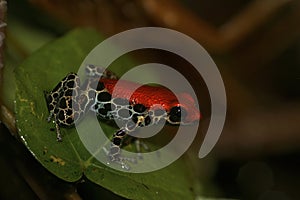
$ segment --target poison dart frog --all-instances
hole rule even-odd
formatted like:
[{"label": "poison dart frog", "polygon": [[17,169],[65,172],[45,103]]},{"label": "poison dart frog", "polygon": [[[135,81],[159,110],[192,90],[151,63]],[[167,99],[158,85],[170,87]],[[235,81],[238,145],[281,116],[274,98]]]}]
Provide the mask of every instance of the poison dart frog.
[{"label": "poison dart frog", "polygon": [[[73,125],[85,115],[89,111],[95,112],[100,119],[111,120],[121,120],[124,125],[113,134],[110,148],[107,153],[109,160],[125,166],[124,160],[127,158],[121,156],[121,146],[124,139],[128,134],[134,131],[139,127],[155,125],[163,121],[173,125],[189,124],[199,120],[201,116],[199,110],[196,108],[194,99],[188,93],[181,93],[177,95],[184,100],[179,102],[176,96],[167,88],[160,86],[140,85],[140,84],[124,80],[118,80],[117,76],[112,72],[102,67],[91,65],[86,65],[85,72],[87,77],[82,85],[79,76],[75,73],[70,73],[58,83],[53,90],[45,94],[49,112],[49,116],[46,121],[50,122],[52,118],[55,125],[57,141],[62,141],[60,127],[69,127]],[[133,93],[127,89],[131,87],[137,88]],[[118,81],[118,86],[114,92],[114,89]]]}]

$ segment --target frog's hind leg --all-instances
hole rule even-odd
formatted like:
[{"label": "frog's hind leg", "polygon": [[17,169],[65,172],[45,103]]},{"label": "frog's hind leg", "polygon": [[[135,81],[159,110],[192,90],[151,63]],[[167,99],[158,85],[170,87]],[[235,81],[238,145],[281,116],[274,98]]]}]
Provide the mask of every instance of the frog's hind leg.
[{"label": "frog's hind leg", "polygon": [[78,76],[74,73],[69,73],[66,77],[59,82],[51,92],[44,92],[45,96],[48,107],[49,113],[47,120],[49,123],[52,119],[55,124],[57,139],[58,141],[62,141],[61,140],[60,126],[70,126],[74,124],[74,120],[77,118],[76,113],[73,108],[79,107],[75,101],[72,102],[72,95],[77,96],[80,92],[80,81]]},{"label": "frog's hind leg", "polygon": [[90,64],[85,67],[85,72],[88,77],[98,78],[113,79],[118,79],[117,75],[111,71],[105,68],[100,66],[97,66]]}]

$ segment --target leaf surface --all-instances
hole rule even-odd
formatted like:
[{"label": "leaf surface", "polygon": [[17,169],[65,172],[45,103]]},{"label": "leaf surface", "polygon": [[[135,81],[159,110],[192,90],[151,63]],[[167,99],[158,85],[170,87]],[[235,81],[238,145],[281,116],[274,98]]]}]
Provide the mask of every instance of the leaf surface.
[{"label": "leaf surface", "polygon": [[[53,124],[47,122],[48,112],[44,96],[44,91],[50,91],[64,76],[70,72],[77,72],[78,68],[85,57],[96,45],[100,43],[103,39],[97,32],[87,29],[77,29],[43,47],[30,56],[22,65],[18,67],[15,73],[16,79],[16,99],[15,108],[18,132],[25,145],[42,165],[59,178],[71,182],[79,181],[83,176],[97,184],[121,196],[132,199],[192,199],[191,185],[184,161],[180,159],[171,165],[161,170],[149,173],[136,174],[117,171],[101,163],[93,157],[89,151],[83,145],[77,133],[75,128],[62,128],[63,142],[57,142]],[[115,65],[122,63],[122,68],[115,67],[117,74],[123,73],[123,71],[130,68],[131,63],[127,58],[113,64]],[[112,134],[117,128],[101,122],[101,126],[105,133]]]}]

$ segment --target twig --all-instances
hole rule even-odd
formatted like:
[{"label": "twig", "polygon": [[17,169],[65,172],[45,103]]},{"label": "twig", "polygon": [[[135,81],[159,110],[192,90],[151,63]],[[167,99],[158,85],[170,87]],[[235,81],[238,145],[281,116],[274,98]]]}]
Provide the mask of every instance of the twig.
[{"label": "twig", "polygon": [[146,0],[142,0],[140,3],[152,20],[160,26],[172,28],[187,34],[195,39],[199,42],[211,53],[222,53],[230,51],[237,46],[259,27],[266,23],[277,11],[292,0],[257,0],[251,3],[233,18],[219,28],[213,26],[196,15],[196,14],[185,8],[177,0],[154,0],[150,1]]},{"label": "twig", "polygon": [[[6,1],[0,0],[0,70],[2,69],[4,64],[3,63],[3,42],[5,37],[4,30],[5,32],[5,28],[7,24],[5,23],[6,19],[6,5],[7,5]],[[0,82],[2,79],[2,74],[0,71]]]}]

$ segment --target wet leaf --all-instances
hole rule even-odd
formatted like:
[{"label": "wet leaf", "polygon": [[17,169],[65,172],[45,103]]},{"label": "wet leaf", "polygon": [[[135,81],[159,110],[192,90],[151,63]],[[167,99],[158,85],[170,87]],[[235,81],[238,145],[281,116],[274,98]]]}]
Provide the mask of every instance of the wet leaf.
[{"label": "wet leaf", "polygon": [[[52,131],[54,124],[46,122],[48,112],[44,96],[44,91],[49,91],[68,73],[72,71],[76,73],[86,54],[102,40],[98,33],[91,30],[82,29],[73,31],[65,36],[43,47],[31,56],[20,66],[16,70],[16,101],[15,108],[18,132],[25,145],[42,165],[55,175],[66,181],[73,182],[80,180],[83,176],[95,183],[121,196],[132,199],[190,199],[194,197],[191,191],[191,184],[188,177],[187,168],[183,160],[179,160],[164,169],[150,173],[136,174],[117,171],[97,161],[86,149],[82,143],[77,133],[75,128],[62,128],[63,142],[57,142],[56,139],[55,131]],[[122,61],[122,69],[116,67],[116,73],[120,73],[129,68],[131,64],[128,60]],[[112,133],[117,129],[114,127],[101,122],[101,125],[105,133]]]}]

